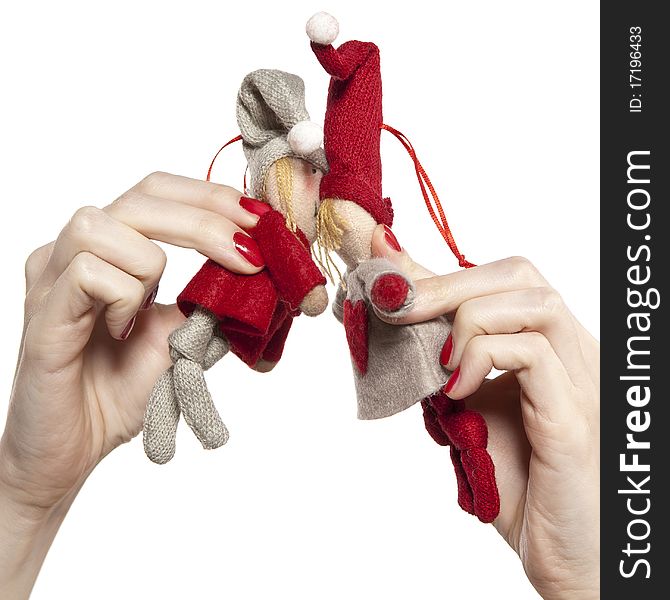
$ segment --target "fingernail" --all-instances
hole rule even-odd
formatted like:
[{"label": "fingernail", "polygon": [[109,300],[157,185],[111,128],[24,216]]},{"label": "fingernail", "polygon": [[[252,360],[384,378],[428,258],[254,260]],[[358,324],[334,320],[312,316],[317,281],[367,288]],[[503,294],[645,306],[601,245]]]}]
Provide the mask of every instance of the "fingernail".
[{"label": "fingernail", "polygon": [[236,249],[240,255],[244,257],[247,261],[255,267],[262,267],[265,263],[260,249],[256,243],[251,237],[240,232],[236,232],[233,236],[233,241]]},{"label": "fingernail", "polygon": [[453,349],[453,340],[451,332],[445,342],[441,351],[440,358],[440,364],[445,365],[449,363]]},{"label": "fingernail", "polygon": [[386,225],[384,225],[385,237],[386,242],[388,246],[389,246],[397,252],[401,252],[402,249],[396,237],[390,228]]},{"label": "fingernail", "polygon": [[158,285],[157,285],[148,296],[145,300],[141,307],[143,310],[150,308],[154,303],[157,295],[158,289]]},{"label": "fingernail", "polygon": [[453,389],[457,382],[459,378],[460,374],[460,366],[455,369],[447,382],[443,391],[447,394]]},{"label": "fingernail", "polygon": [[239,201],[239,204],[243,209],[252,214],[260,217],[272,208],[266,203],[250,197],[242,196]]},{"label": "fingernail", "polygon": [[128,323],[120,335],[120,339],[122,340],[126,340],[130,334],[135,324],[137,315],[135,315]]}]

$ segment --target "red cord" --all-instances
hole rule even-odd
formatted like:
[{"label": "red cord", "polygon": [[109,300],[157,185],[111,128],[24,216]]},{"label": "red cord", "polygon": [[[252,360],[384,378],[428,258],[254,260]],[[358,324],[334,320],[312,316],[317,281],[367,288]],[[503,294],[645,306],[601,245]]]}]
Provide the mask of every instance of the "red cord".
[{"label": "red cord", "polygon": [[412,159],[414,163],[418,181],[426,206],[430,215],[438,230],[459,262],[459,266],[466,268],[473,267],[477,265],[466,260],[464,255],[459,251],[445,215],[442,205],[431,181],[420,162],[412,145],[408,138],[403,133],[388,125],[382,123],[381,128],[390,132],[399,140]]},{"label": "red cord", "polygon": [[[209,182],[210,180],[212,170],[215,162],[221,151],[228,146],[243,139],[242,136],[238,135],[227,142],[217,151],[212,160],[208,169],[206,177],[206,181]],[[245,169],[244,180],[244,189],[246,194],[246,171]]]}]

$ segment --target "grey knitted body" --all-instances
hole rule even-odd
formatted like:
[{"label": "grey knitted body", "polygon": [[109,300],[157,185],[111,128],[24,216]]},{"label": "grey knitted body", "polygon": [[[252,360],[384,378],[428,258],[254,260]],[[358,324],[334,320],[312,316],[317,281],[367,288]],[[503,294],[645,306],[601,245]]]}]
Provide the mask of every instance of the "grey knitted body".
[{"label": "grey knitted body", "polygon": [[414,299],[414,284],[388,260],[381,258],[373,258],[346,272],[344,278],[346,289],[339,287],[333,307],[333,311],[337,319],[342,323],[344,302],[348,299],[353,303],[361,299],[366,305],[368,317],[368,364],[366,373],[362,375],[352,361],[357,398],[359,419],[375,419],[387,417],[402,411],[439,390],[446,382],[451,373],[440,365],[439,358],[442,347],[451,330],[451,325],[445,317],[410,325],[393,325],[381,320],[377,315],[370,299],[370,291],[377,278],[383,274],[392,273],[405,277],[410,287],[406,302],[401,309],[386,315],[401,316],[411,310]]},{"label": "grey knitted body", "polygon": [[248,74],[244,79],[238,93],[236,113],[238,125],[242,134],[244,151],[249,167],[251,191],[255,197],[262,198],[268,169],[280,158],[289,157],[304,158],[325,173],[329,170],[323,148],[304,156],[297,155],[290,146],[287,137],[287,132],[300,121],[309,121],[309,114],[306,109],[304,95],[304,82],[299,76],[278,70],[260,69]]}]

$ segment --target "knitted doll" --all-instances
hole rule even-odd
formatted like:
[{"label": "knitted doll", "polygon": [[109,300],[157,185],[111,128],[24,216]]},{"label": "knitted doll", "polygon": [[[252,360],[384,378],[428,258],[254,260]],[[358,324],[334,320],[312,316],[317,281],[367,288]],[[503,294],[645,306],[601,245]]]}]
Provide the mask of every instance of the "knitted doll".
[{"label": "knitted doll", "polygon": [[264,257],[265,269],[254,275],[235,274],[209,259],[177,298],[177,304],[187,319],[168,339],[173,364],[156,382],[146,409],[143,434],[145,453],[155,463],[165,463],[174,456],[176,431],[180,412],[206,450],[226,444],[228,432],[212,401],[203,373],[230,350],[250,367],[261,372],[269,371],[279,360],[294,317],[302,312],[313,317],[323,312],[328,302],[324,277],[311,258],[310,247],[316,235],[319,183],[328,166],[321,146],[322,130],[309,120],[304,101],[304,83],[298,76],[275,70],[258,70],[245,76],[237,97],[237,119],[250,174],[251,195],[267,203],[267,209],[259,218],[257,225],[248,232],[258,245]]},{"label": "knitted doll", "polygon": [[[393,211],[390,199],[382,197],[382,178],[380,148],[380,133],[382,126],[382,98],[379,48],[371,42],[348,41],[336,49],[331,45],[338,33],[337,20],[324,13],[317,13],[306,25],[316,58],[331,77],[324,128],[325,151],[331,171],[322,178],[320,193],[321,201],[317,226],[319,244],[327,251],[335,250],[347,267],[339,286],[333,308],[335,315],[344,325],[352,360],[360,419],[378,419],[398,413],[419,402],[423,403],[425,426],[438,444],[449,445],[458,483],[458,500],[461,507],[485,522],[491,522],[498,515],[499,503],[493,464],[487,450],[487,428],[481,414],[465,409],[462,401],[453,401],[445,395],[444,387],[450,373],[440,365],[439,355],[452,327],[446,317],[410,325],[390,325],[377,316],[400,317],[412,309],[415,292],[413,281],[386,259],[371,257],[371,239],[377,224],[392,226]],[[408,142],[403,142],[409,153],[414,154]],[[394,240],[389,228],[386,234]]]}]

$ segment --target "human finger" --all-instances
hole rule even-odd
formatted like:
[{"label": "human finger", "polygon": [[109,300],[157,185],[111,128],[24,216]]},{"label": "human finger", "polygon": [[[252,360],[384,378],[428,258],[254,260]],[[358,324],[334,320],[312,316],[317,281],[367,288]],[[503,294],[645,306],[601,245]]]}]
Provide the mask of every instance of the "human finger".
[{"label": "human finger", "polygon": [[514,257],[444,275],[424,278],[415,281],[416,294],[413,308],[404,316],[393,322],[397,324],[417,323],[455,312],[461,304],[473,298],[534,287],[548,287],[548,283],[533,265],[527,259],[520,257]]},{"label": "human finger", "polygon": [[259,215],[258,208],[259,201],[246,197],[239,191],[232,187],[220,184],[158,171],[150,174],[133,187],[130,191],[178,202],[220,214],[242,228],[252,227],[257,223]]},{"label": "human finger", "polygon": [[107,214],[149,238],[185,248],[192,248],[232,271],[244,274],[251,274],[260,271],[264,265],[264,260],[257,244],[244,230],[229,219],[215,212],[173,200],[148,195],[135,191],[129,191],[112,204],[104,209]]},{"label": "human finger", "polygon": [[476,297],[462,303],[456,311],[450,336],[445,343],[441,356],[441,362],[452,371],[460,363],[463,351],[472,339],[480,335],[508,334],[532,331],[540,333],[546,337],[554,351],[565,366],[572,380],[577,383],[587,376],[585,364],[576,330],[574,319],[560,296],[552,287],[535,287]]},{"label": "human finger", "polygon": [[166,265],[166,255],[159,246],[135,230],[110,216],[100,209],[93,207],[83,207],[77,211],[63,230],[56,241],[41,279],[44,285],[50,287],[80,252],[88,252],[139,280],[145,286],[145,298],[149,299],[157,286]]}]

